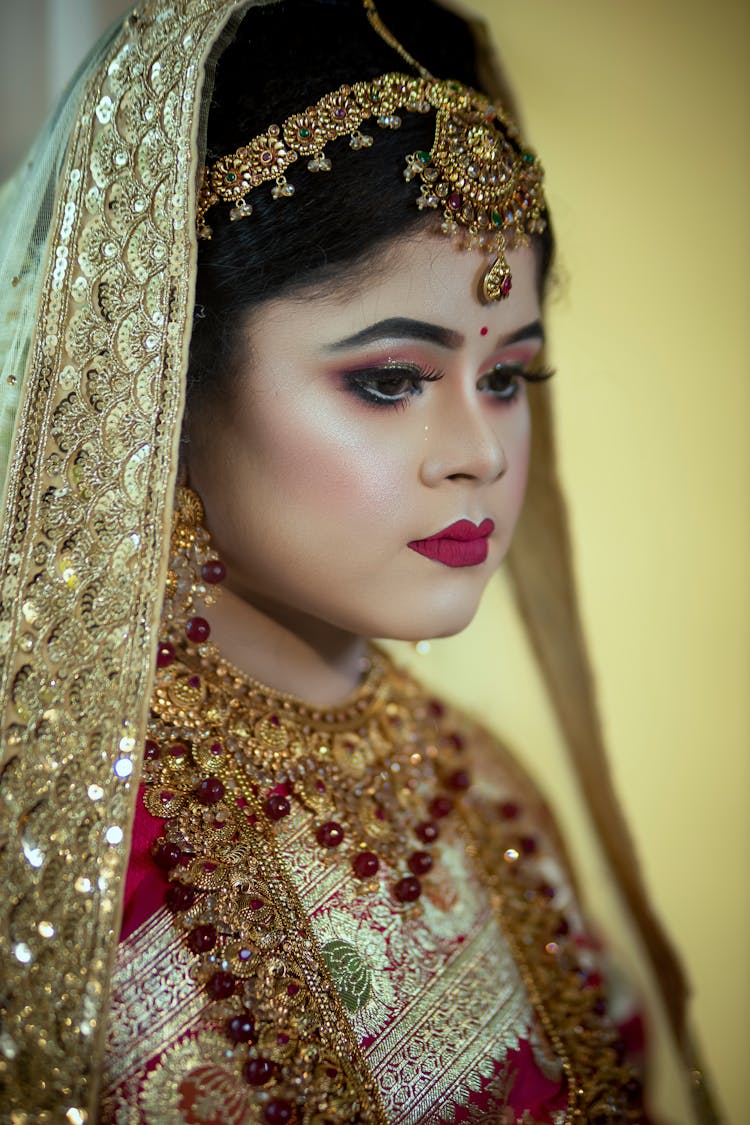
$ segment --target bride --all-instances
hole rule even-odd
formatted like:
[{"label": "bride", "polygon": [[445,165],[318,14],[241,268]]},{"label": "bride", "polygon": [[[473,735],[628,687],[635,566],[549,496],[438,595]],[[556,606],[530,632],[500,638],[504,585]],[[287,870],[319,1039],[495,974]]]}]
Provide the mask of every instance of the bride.
[{"label": "bride", "polygon": [[[454,634],[470,623],[486,585],[505,557],[526,492],[533,412],[540,424],[529,519],[512,564],[536,643],[581,667],[583,753],[600,754],[575,614],[564,580],[551,600],[549,573],[568,564],[550,457],[542,306],[553,248],[539,160],[521,142],[502,89],[478,93],[492,79],[468,23],[428,0],[397,7],[314,0],[253,5],[192,0],[137,9],[84,72],[8,207],[16,230],[3,333],[20,372],[6,394],[17,419],[7,458],[2,634],[6,715],[9,886],[5,1060],[10,1105],[45,1120],[228,1122],[644,1121],[639,1017],[629,998],[610,988],[604,960],[582,917],[560,834],[542,799],[507,751],[482,728],[395,667],[373,638],[420,639]],[[603,770],[595,765],[599,822],[680,1022],[681,976],[632,872],[623,828]]]}]

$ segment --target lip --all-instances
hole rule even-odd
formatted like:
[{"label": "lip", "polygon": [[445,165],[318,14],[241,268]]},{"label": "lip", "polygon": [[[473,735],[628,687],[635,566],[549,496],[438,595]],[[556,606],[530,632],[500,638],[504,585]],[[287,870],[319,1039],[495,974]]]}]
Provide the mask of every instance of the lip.
[{"label": "lip", "polygon": [[467,519],[462,519],[425,539],[408,542],[409,548],[422,555],[449,567],[464,567],[481,565],[487,558],[489,548],[488,539],[496,527],[491,519],[485,519],[478,526]]}]

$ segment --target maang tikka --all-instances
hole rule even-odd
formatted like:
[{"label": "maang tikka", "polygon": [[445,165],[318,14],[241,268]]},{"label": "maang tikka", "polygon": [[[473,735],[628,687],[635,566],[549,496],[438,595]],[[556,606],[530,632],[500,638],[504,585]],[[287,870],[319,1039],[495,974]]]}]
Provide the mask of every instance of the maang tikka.
[{"label": "maang tikka", "polygon": [[360,129],[364,123],[374,120],[381,129],[398,129],[402,123],[401,112],[436,113],[435,135],[431,150],[409,153],[403,175],[407,181],[418,180],[421,189],[416,201],[418,208],[442,211],[441,232],[459,238],[464,247],[495,255],[482,281],[482,298],[489,302],[507,298],[513,283],[505,255],[507,233],[510,244],[522,244],[546,228],[546,206],[542,189],[543,170],[537,156],[523,147],[518,130],[503,107],[460,82],[439,80],[416,61],[382,23],[373,0],[363,0],[363,8],[373,29],[419,76],[389,72],[370,81],[345,85],[321,98],[317,103],[275,125],[203,170],[197,208],[197,237],[211,239],[206,213],[219,202],[231,203],[230,220],[249,218],[254,210],[249,197],[262,183],[273,182],[272,197],[277,200],[291,199],[297,189],[287,181],[286,172],[300,157],[308,158],[307,167],[312,172],[330,172],[332,163],[324,148],[332,141],[348,135],[350,147],[357,151],[373,146],[373,137]]}]

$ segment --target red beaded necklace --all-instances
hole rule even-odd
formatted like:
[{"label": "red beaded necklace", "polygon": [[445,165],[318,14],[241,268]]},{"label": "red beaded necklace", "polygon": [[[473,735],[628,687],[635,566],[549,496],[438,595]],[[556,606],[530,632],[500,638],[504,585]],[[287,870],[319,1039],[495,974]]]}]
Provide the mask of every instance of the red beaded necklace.
[{"label": "red beaded necklace", "polygon": [[[240,1070],[248,1084],[259,1089],[266,1121],[291,1121],[291,1101],[270,1095],[281,1078],[279,1058],[288,1032],[275,1030],[270,1048],[257,994],[259,953],[276,912],[271,891],[256,877],[244,897],[234,893],[240,876],[227,857],[227,842],[245,841],[256,854],[272,854],[296,808],[310,817],[321,863],[348,858],[351,874],[365,893],[381,890],[385,871],[395,909],[418,910],[424,880],[434,867],[441,825],[471,781],[460,763],[461,736],[443,737],[437,724],[443,708],[423,701],[414,712],[394,692],[394,671],[379,653],[372,651],[361,685],[345,707],[325,711],[262,685],[222,660],[210,640],[210,625],[201,608],[211,605],[226,572],[204,529],[201,500],[190,488],[179,487],[172,531],[172,556],[166,587],[149,737],[145,754],[146,807],[167,822],[151,854],[170,882],[165,898],[198,962],[197,972],[233,1050],[246,1051]],[[296,1003],[307,995],[301,971],[288,980],[283,1002]],[[275,996],[267,1024],[274,1029],[283,1013]],[[305,929],[308,920],[297,917],[297,928],[286,934],[286,947]],[[313,1038],[320,1033],[320,1015],[312,1019]],[[333,1072],[325,1080],[334,1089]]]}]

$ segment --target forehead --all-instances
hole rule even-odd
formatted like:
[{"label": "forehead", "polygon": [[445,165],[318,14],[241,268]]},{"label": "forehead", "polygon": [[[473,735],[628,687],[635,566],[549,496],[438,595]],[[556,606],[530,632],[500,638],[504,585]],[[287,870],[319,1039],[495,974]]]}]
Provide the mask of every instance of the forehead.
[{"label": "forehead", "polygon": [[434,322],[461,333],[488,336],[505,335],[540,317],[538,248],[531,244],[505,252],[513,277],[512,291],[506,299],[487,304],[480,297],[482,279],[493,259],[484,253],[462,249],[451,239],[427,231],[387,245],[381,252],[356,267],[342,283],[317,290],[312,285],[295,296],[272,301],[253,316],[251,330],[257,341],[258,330],[293,332],[296,338],[303,327],[307,341],[329,341],[349,335],[376,322],[398,317]]}]

